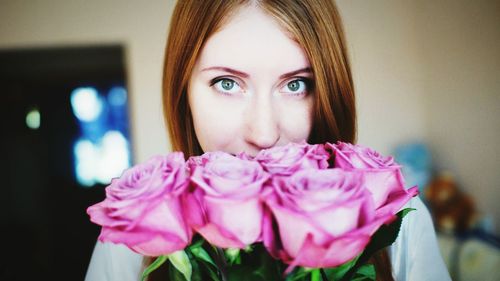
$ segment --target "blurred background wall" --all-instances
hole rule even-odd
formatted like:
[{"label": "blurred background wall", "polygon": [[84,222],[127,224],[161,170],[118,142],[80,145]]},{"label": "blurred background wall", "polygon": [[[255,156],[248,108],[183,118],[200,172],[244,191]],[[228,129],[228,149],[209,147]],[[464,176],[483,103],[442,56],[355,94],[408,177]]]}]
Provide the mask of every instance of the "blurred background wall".
[{"label": "blurred background wall", "polygon": [[[364,1],[360,0],[337,0],[338,5],[344,20],[356,86],[359,115],[359,143],[373,147],[385,154],[392,153],[397,146],[409,142],[423,142],[431,149],[434,170],[448,170],[464,191],[472,195],[482,215],[486,215],[498,236],[500,223],[500,209],[497,205],[500,182],[500,151],[498,147],[500,133],[500,0],[441,0],[398,1],[394,0]],[[139,163],[154,154],[167,152],[169,148],[161,113],[161,77],[164,48],[170,16],[175,1],[159,0],[140,1],[122,0],[31,0],[0,0],[0,49],[120,44],[126,48],[127,85],[130,96],[131,124],[134,160]]]},{"label": "blurred background wall", "polygon": [[480,210],[491,215],[498,233],[500,222],[500,211],[498,207],[500,179],[500,150],[497,144],[500,140],[500,1],[488,0],[473,1],[459,0],[437,1],[356,1],[342,0],[337,2],[343,16],[350,46],[359,105],[359,142],[376,147],[385,153],[390,153],[395,145],[417,139],[426,142],[430,147],[436,169],[450,171],[466,192],[473,194]]},{"label": "blurred background wall", "polygon": [[134,156],[137,161],[143,161],[153,154],[167,151],[168,143],[162,119],[161,104],[161,84],[163,53],[167,32],[167,28],[174,1],[155,0],[151,1],[107,0],[86,0],[76,1],[54,0],[37,0],[33,1],[25,0],[1,0],[0,5],[0,48],[13,48],[121,44],[126,47],[126,60],[128,87],[131,96],[132,134],[134,141]]}]

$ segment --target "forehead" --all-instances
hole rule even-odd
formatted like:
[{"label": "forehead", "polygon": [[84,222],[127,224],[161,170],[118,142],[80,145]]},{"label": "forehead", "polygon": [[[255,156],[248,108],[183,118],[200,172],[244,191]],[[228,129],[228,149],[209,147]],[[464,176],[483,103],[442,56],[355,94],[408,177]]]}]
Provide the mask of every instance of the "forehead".
[{"label": "forehead", "polygon": [[206,42],[198,61],[199,67],[205,67],[217,65],[220,66],[232,67],[246,72],[259,71],[265,69],[280,71],[284,69],[299,68],[309,66],[309,63],[302,49],[279,24],[274,18],[257,7],[250,6],[242,8],[235,13],[218,32],[214,33]]}]

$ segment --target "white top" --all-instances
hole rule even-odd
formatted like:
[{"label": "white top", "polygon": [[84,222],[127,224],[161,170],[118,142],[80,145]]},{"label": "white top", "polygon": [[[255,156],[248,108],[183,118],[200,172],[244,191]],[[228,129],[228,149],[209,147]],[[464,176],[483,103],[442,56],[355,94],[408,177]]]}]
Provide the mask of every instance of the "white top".
[{"label": "white top", "polygon": [[405,208],[415,208],[416,210],[409,213],[403,220],[399,235],[395,242],[389,248],[389,253],[391,261],[393,273],[395,280],[424,281],[446,281],[451,279],[445,263],[441,255],[430,213],[419,197],[415,197],[406,204]]},{"label": "white top", "polygon": [[[429,212],[418,196],[409,201],[405,207],[415,208],[417,211],[410,212],[404,219],[399,235],[394,244],[390,246],[389,253],[395,280],[422,281],[444,281],[451,280],[445,264],[440,253],[433,224]],[[143,258],[141,255],[129,250],[126,246],[108,243],[97,242],[93,252],[86,276],[85,281],[135,281],[139,280],[143,269]]]}]

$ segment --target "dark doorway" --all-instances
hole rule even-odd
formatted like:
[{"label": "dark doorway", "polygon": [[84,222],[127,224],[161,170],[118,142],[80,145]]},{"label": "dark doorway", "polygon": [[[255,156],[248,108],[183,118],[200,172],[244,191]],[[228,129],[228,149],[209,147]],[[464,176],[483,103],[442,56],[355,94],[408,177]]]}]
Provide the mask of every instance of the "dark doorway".
[{"label": "dark doorway", "polygon": [[[126,88],[125,74],[124,51],[121,46],[91,46],[85,47],[0,50],[0,127],[1,131],[0,146],[0,168],[1,190],[0,198],[3,248],[0,275],[0,280],[83,280],[100,227],[91,223],[86,212],[87,207],[104,199],[104,183],[99,182],[83,185],[77,180],[74,143],[82,135],[82,126],[71,107],[71,94],[77,87],[91,87],[103,93],[114,87]],[[129,142],[127,112],[123,112],[122,131]],[[34,119],[28,115],[36,112]]]}]

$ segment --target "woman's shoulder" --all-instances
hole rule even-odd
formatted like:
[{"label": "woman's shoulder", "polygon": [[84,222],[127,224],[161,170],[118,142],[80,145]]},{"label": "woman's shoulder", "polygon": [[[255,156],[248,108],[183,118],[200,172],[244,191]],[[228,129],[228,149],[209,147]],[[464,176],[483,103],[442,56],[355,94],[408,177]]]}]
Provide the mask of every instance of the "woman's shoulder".
[{"label": "woman's shoulder", "polygon": [[440,252],[432,219],[428,209],[419,197],[415,197],[406,204],[404,208],[411,208],[416,209],[404,217],[398,237],[389,250],[393,272],[397,280],[451,280],[447,269]]}]

